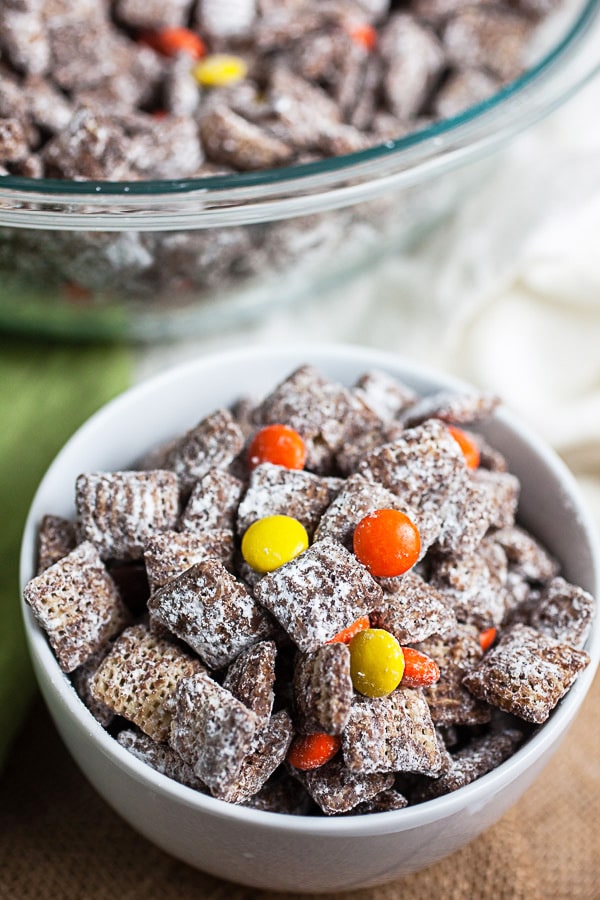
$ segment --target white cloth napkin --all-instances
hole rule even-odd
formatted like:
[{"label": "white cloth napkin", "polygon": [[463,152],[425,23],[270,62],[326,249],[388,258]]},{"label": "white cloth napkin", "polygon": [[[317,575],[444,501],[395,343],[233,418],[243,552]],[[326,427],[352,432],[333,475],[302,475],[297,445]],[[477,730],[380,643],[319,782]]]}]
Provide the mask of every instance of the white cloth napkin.
[{"label": "white cloth napkin", "polygon": [[140,378],[197,353],[245,344],[311,340],[352,342],[394,350],[463,377],[498,394],[557,449],[577,475],[600,525],[600,117],[600,81],[598,77],[561,109],[517,139],[500,157],[496,175],[466,199],[452,218],[410,253],[391,258],[352,282],[324,294],[302,308],[282,309],[257,324],[186,342],[139,351],[136,377]]}]

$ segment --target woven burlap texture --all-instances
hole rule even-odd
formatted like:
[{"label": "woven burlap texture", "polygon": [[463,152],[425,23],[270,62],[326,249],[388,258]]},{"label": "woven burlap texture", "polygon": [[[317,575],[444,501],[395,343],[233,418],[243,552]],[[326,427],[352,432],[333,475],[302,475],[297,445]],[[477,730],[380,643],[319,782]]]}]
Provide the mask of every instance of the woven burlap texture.
[{"label": "woven burlap texture", "polygon": [[[5,900],[190,900],[246,900],[263,897],[272,900],[277,896],[224,882],[187,867],[155,848],[121,821],[94,792],[73,764],[40,703],[14,749],[0,785],[0,899]],[[466,848],[429,869],[382,887],[350,893],[326,895],[331,898],[362,900],[493,900],[596,900],[600,895],[600,681],[598,677],[571,731],[536,783],[501,821]],[[288,900],[307,895],[286,894]]]}]

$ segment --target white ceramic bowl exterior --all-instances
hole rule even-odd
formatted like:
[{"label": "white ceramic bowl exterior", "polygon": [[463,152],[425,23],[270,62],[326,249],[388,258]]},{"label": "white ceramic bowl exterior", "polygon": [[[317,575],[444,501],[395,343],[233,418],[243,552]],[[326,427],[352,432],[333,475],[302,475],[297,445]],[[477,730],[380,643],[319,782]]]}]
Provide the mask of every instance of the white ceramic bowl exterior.
[{"label": "white ceramic bowl exterior", "polygon": [[[548,761],[573,720],[592,681],[600,655],[600,629],[597,619],[587,647],[593,660],[541,730],[509,760],[484,777],[454,793],[402,811],[333,819],[287,816],[233,806],[195,792],[166,778],[132,756],[104,731],[87,710],[62,672],[29,609],[24,606],[26,632],[38,681],[57,728],[82,771],[107,802],[138,831],[171,854],[214,875],[263,889],[314,892],[354,889],[388,881],[431,864],[467,843],[501,816],[519,798]],[[150,448],[187,429],[219,405],[228,405],[242,394],[262,395],[301,363],[310,362],[331,377],[350,385],[365,369],[383,369],[426,393],[444,387],[466,389],[464,384],[384,353],[352,347],[313,345],[267,350],[260,348],[211,356],[170,371],[125,393],[89,420],[65,446],[48,471],[34,499],[26,525],[21,556],[21,587],[33,574],[37,527],[44,513],[73,516],[74,481],[79,472],[126,468]],[[507,456],[511,470],[522,479],[520,518],[562,562],[564,575],[597,595],[600,591],[600,554],[594,529],[587,517],[574,480],[555,454],[503,410],[483,429],[491,442]]]}]

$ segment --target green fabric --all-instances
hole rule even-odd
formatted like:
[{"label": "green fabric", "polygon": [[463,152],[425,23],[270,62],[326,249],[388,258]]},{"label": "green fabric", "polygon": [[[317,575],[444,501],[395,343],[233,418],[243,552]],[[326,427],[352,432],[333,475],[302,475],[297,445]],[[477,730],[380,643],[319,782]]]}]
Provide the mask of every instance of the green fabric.
[{"label": "green fabric", "polygon": [[21,537],[28,508],[40,480],[51,461],[65,441],[87,417],[130,383],[129,358],[125,348],[110,346],[61,346],[0,338],[0,733],[0,765],[26,711],[34,690],[34,683],[22,629],[19,606],[18,565]]}]

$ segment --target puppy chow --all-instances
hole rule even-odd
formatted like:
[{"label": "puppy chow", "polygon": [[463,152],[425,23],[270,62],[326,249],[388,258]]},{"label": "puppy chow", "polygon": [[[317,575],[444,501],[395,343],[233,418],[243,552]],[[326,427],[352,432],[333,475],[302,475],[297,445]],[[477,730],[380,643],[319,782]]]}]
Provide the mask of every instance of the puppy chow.
[{"label": "puppy chow", "polygon": [[137,559],[142,557],[146,543],[155,533],[175,529],[179,512],[179,481],[173,473],[162,470],[141,472],[131,471],[83,474],[76,479],[76,492],[77,528],[80,539],[92,542],[97,548],[102,558]]},{"label": "puppy chow", "polygon": [[448,22],[443,31],[442,41],[449,61],[458,65],[478,68],[489,72],[503,81],[511,81],[522,71],[524,50],[531,26],[525,17],[511,11],[483,6],[474,6],[458,11]]},{"label": "puppy chow", "polygon": [[491,416],[499,404],[499,397],[488,393],[459,393],[447,391],[440,391],[429,395],[420,399],[403,412],[402,421],[407,428],[422,424],[427,420],[433,418],[452,425],[473,424]]},{"label": "puppy chow", "polygon": [[490,525],[496,528],[510,527],[514,525],[518,503],[520,488],[519,480],[509,472],[488,471],[479,467],[471,476],[481,491],[487,493],[489,501],[489,513]]},{"label": "puppy chow", "polygon": [[442,74],[445,64],[445,55],[441,44],[434,31],[421,23],[413,16],[407,13],[401,12],[392,15],[382,31],[380,38],[380,50],[384,66],[383,89],[389,109],[401,121],[410,120],[423,111],[432,89]]},{"label": "puppy chow", "polygon": [[366,413],[358,414],[353,398],[348,389],[329,380],[310,366],[303,366],[282,382],[262,403],[256,411],[257,423],[263,425],[278,423],[286,424],[298,431],[304,439],[307,450],[306,468],[321,474],[331,470],[334,455],[341,446],[346,436],[359,429],[361,416]]},{"label": "puppy chow", "polygon": [[164,775],[178,782],[201,792],[207,793],[207,787],[201,780],[197,778],[192,769],[167,743],[160,743],[140,731],[133,729],[124,729],[117,734],[117,742],[136,757]]},{"label": "puppy chow", "polygon": [[140,624],[127,628],[116,641],[90,682],[90,691],[95,700],[102,702],[117,714],[127,719],[156,741],[163,742],[168,738],[174,703],[175,692],[179,681],[202,669],[200,662],[183,651],[175,644],[151,634],[146,625]]},{"label": "puppy chow", "polygon": [[215,681],[203,670],[180,681],[176,693],[174,714],[171,722],[169,742],[172,747],[192,769],[195,775],[207,785],[214,796],[224,799],[236,788],[238,776],[245,758],[251,750],[254,736],[260,721],[256,714]]},{"label": "puppy chow", "polygon": [[238,507],[237,518],[238,535],[243,535],[249,526],[259,519],[273,515],[288,515],[300,521],[306,529],[310,538],[321,520],[321,516],[328,507],[342,485],[342,480],[334,478],[323,478],[309,472],[294,470],[264,462],[252,471],[247,491]]},{"label": "puppy chow", "polygon": [[595,601],[592,595],[578,586],[568,583],[563,577],[555,577],[542,589],[540,597],[532,612],[530,624],[543,634],[576,647],[583,646],[589,633],[595,612]]},{"label": "puppy chow", "polygon": [[397,420],[383,422],[374,428],[358,433],[346,440],[341,448],[336,454],[335,459],[337,467],[343,475],[348,476],[358,471],[361,461],[374,450],[384,444],[393,443],[402,435],[405,427]]},{"label": "puppy chow", "polygon": [[326,815],[336,815],[350,812],[360,804],[370,801],[383,791],[391,789],[394,783],[394,776],[384,772],[355,772],[348,768],[341,757],[337,756],[326,764],[314,770],[303,772],[293,770],[295,775],[305,787],[311,797]]},{"label": "puppy chow", "polygon": [[445,520],[437,541],[437,549],[444,553],[457,554],[476,553],[479,545],[496,515],[495,500],[487,489],[483,486],[469,473],[464,485],[464,489],[457,497],[455,503],[447,505]]},{"label": "puppy chow", "polygon": [[270,621],[245,588],[218,560],[209,559],[192,566],[151,595],[148,604],[151,617],[191,647],[210,668],[217,669],[228,664],[246,647],[268,636],[271,630]]},{"label": "puppy chow", "polygon": [[420,802],[452,792],[470,783],[498,766],[514,753],[523,739],[523,732],[512,728],[498,733],[494,733],[475,738],[465,747],[454,754],[450,754],[450,765],[449,770],[436,778],[422,780],[417,788],[411,792],[411,802]]},{"label": "puppy chow", "polygon": [[371,627],[382,628],[393,634],[401,645],[413,644],[423,640],[434,634],[444,634],[453,629],[456,624],[456,616],[451,604],[445,599],[443,594],[412,570],[396,578],[379,579],[383,592],[383,602],[371,617]]},{"label": "puppy chow", "polygon": [[403,505],[395,495],[378,484],[368,481],[360,475],[354,474],[347,479],[331,503],[322,513],[314,538],[315,542],[326,538],[340,543],[352,550],[354,529],[364,516],[378,509],[386,508],[399,509],[411,518],[415,514]]},{"label": "puppy chow", "polygon": [[435,660],[440,669],[440,679],[434,684],[423,689],[429,708],[432,719],[436,726],[477,725],[489,722],[491,717],[491,709],[489,705],[476,697],[464,686],[463,680],[479,663],[483,656],[478,629],[471,625],[457,625],[454,630],[441,636],[434,635],[419,643],[415,648]]},{"label": "puppy chow", "polygon": [[259,718],[264,720],[268,719],[272,712],[274,700],[275,666],[277,649],[273,640],[259,642],[244,649],[230,665],[227,671],[223,684],[232,694],[254,712]]},{"label": "puppy chow", "polygon": [[197,563],[210,559],[216,560],[231,568],[234,548],[234,535],[230,530],[219,529],[208,532],[187,532],[165,531],[153,537],[147,542],[144,552],[144,560],[151,592],[155,591]]},{"label": "puppy chow", "polygon": [[268,779],[259,791],[245,801],[243,805],[263,811],[295,815],[307,813],[311,802],[304,788],[298,779],[283,771]]},{"label": "puppy chow", "polygon": [[[438,557],[433,565],[431,583],[442,595],[445,601],[452,607],[459,622],[474,625],[481,629],[501,624],[506,612],[508,601],[505,585],[506,567],[502,568],[502,557],[499,564],[495,566],[481,553],[475,552],[458,556]],[[496,549],[502,554],[501,548],[496,545]]]},{"label": "puppy chow", "polygon": [[255,596],[275,617],[301,651],[310,652],[358,619],[378,606],[382,595],[381,588],[353,555],[337,542],[325,539],[315,544],[293,560],[261,579],[255,589]]},{"label": "puppy chow", "polygon": [[494,531],[493,539],[503,547],[512,571],[521,577],[531,582],[546,582],[556,576],[559,570],[559,564],[536,539],[522,528],[516,525],[512,525]]},{"label": "puppy chow", "polygon": [[206,417],[196,426],[179,439],[171,451],[168,460],[169,466],[178,476],[184,489],[189,490],[213,468],[226,469],[242,448],[244,441],[243,434],[228,410],[220,409]]},{"label": "puppy chow", "polygon": [[206,473],[196,484],[181,515],[178,526],[180,531],[209,532],[218,529],[234,529],[238,506],[244,489],[243,483],[238,479],[225,470],[215,468]]},{"label": "puppy chow", "polygon": [[84,542],[29,582],[24,591],[24,598],[31,607],[36,619],[44,629],[63,671],[71,672],[82,664],[127,624],[129,615],[95,547],[89,542]]},{"label": "puppy chow", "polygon": [[359,803],[352,811],[353,814],[359,815],[391,811],[402,809],[408,805],[408,801],[406,797],[394,788],[389,788],[375,795],[372,799]]},{"label": "puppy chow", "polygon": [[351,771],[364,773],[383,772],[405,772],[431,774],[439,770],[441,763],[441,756],[433,724],[427,703],[421,691],[399,688],[387,696],[378,698],[356,697],[343,735],[342,744],[344,762]]},{"label": "puppy chow", "polygon": [[114,712],[104,703],[95,699],[91,692],[90,683],[100,665],[111,649],[113,643],[109,641],[73,672],[71,677],[73,685],[79,696],[97,721],[105,728],[109,726],[114,719]]},{"label": "puppy chow", "polygon": [[417,398],[416,392],[410,387],[404,384],[397,379],[380,370],[370,370],[360,377],[352,391],[358,396],[384,421],[397,418],[404,409],[414,403]]},{"label": "puppy chow", "polygon": [[68,554],[75,548],[77,542],[74,523],[59,516],[45,515],[41,522],[38,534],[38,575]]},{"label": "puppy chow", "polygon": [[325,644],[313,652],[301,654],[297,657],[293,680],[294,696],[294,704],[299,728],[303,733],[322,732],[333,735],[342,734],[349,718],[354,692],[350,672],[350,654],[347,646],[342,643]]},{"label": "puppy chow", "polygon": [[580,672],[589,662],[588,654],[569,645],[553,639],[526,625],[516,624],[506,631],[496,646],[463,679],[464,686],[475,696],[526,721],[538,724],[544,722]]},{"label": "puppy chow", "polygon": [[230,802],[242,803],[257,794],[269,778],[284,761],[295,731],[290,716],[284,709],[274,715],[256,731],[249,750],[243,761],[235,782],[222,797]]}]

